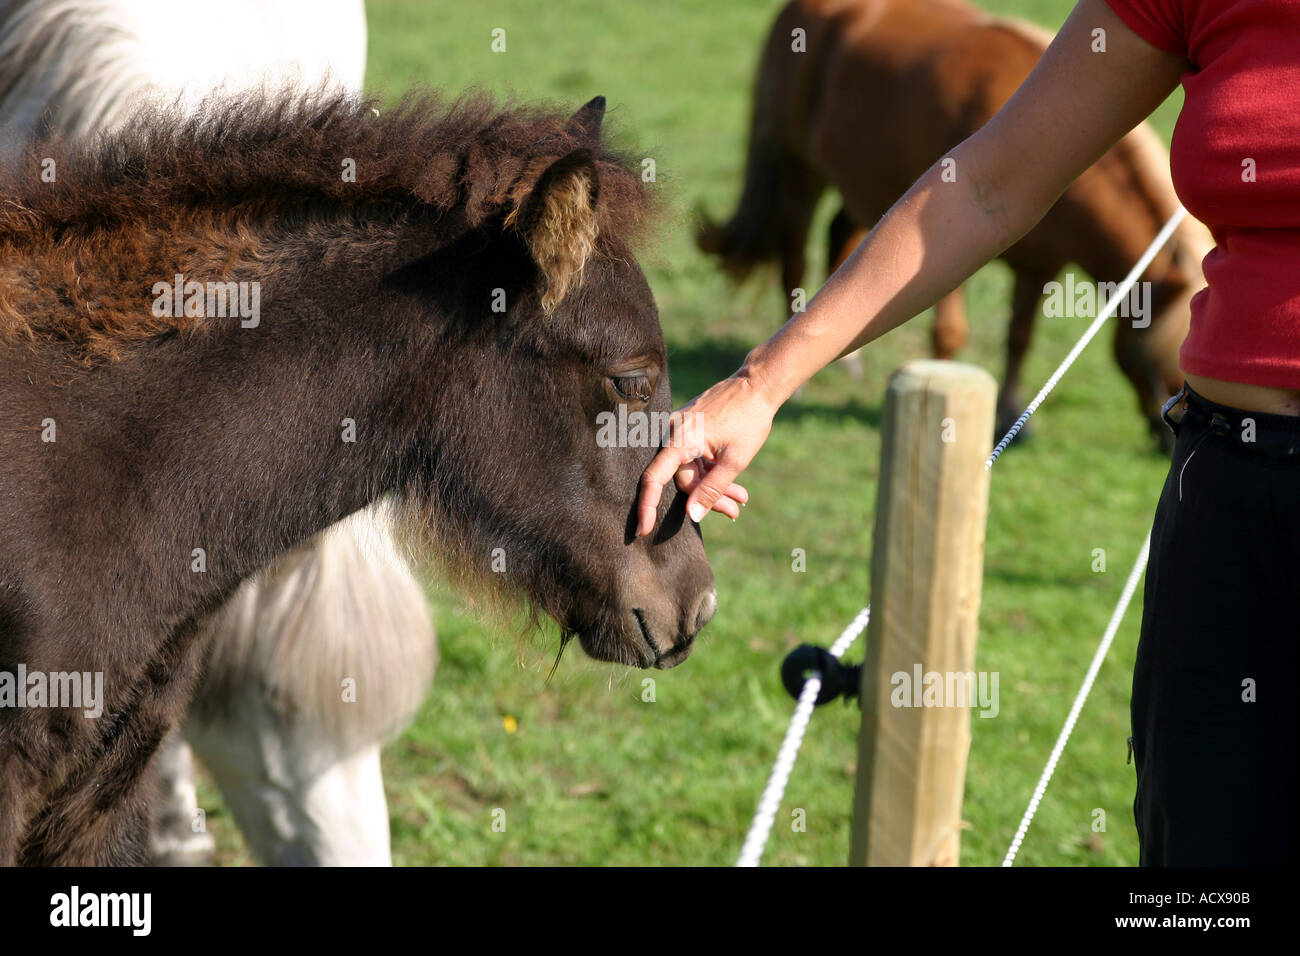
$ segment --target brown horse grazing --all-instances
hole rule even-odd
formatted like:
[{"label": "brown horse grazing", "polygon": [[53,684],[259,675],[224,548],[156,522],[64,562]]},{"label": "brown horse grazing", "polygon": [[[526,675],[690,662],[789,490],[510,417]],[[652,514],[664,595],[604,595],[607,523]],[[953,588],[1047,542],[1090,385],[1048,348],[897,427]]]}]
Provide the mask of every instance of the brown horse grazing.
[{"label": "brown horse grazing", "polygon": [[[0,185],[0,610],[0,864],[108,864],[140,861],[148,829],[148,763],[159,741],[185,709],[202,655],[199,623],[250,575],[329,525],[387,494],[409,503],[448,568],[499,593],[522,594],[595,658],[646,667],[678,664],[717,606],[707,559],[679,495],[664,502],[654,536],[634,537],[637,480],[656,448],[596,440],[606,412],[667,414],[671,405],[664,344],[651,293],[630,249],[650,204],[633,167],[600,144],[601,98],[569,119],[472,97],[444,107],[426,96],[376,116],[371,103],[340,96],[208,104],[195,119],[147,112],[96,148],[38,144],[28,164]],[[53,694],[56,678],[102,674],[102,697],[92,710]],[[24,707],[2,705],[22,674],[52,689]],[[42,180],[42,157],[57,157],[55,181]]]},{"label": "brown horse grazing", "polygon": [[[987,122],[1031,72],[1051,38],[1029,23],[988,16],[960,0],[794,0],[779,12],[764,49],[757,78],[745,182],[738,210],[724,226],[706,222],[697,237],[701,250],[718,255],[727,270],[739,279],[759,263],[779,259],[786,296],[802,284],[808,232],[818,198],[829,184],[843,194],[843,209],[831,224],[831,267],[838,266],[862,237],[860,227],[874,223],[933,164]],[[1069,264],[1081,265],[1097,282],[1120,282],[1177,208],[1164,147],[1145,124],[1128,135],[1076,181],[1035,228],[1000,256],[1015,273],[1006,371],[999,399],[999,427],[1005,431],[1021,410],[1020,371],[1045,288]],[[1158,435],[1167,434],[1158,417],[1162,400],[1182,385],[1176,355],[1188,327],[1190,298],[1204,285],[1199,263],[1213,243],[1201,224],[1188,220],[1142,276],[1150,290],[1149,313],[1141,320],[1117,319],[1114,356],[1137,393],[1140,408]],[[932,346],[937,357],[951,358],[966,341],[968,331],[960,287],[937,305]]]}]

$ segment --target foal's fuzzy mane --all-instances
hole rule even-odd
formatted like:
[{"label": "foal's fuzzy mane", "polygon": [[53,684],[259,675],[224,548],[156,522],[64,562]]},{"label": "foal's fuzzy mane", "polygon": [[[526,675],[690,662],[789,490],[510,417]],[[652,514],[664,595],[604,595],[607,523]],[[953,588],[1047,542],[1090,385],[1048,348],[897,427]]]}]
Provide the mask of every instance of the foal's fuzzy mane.
[{"label": "foal's fuzzy mane", "polygon": [[[51,284],[3,262],[54,263],[81,288],[82,275],[114,261],[119,274],[124,255],[145,276],[169,275],[168,252],[187,247],[205,261],[256,269],[268,238],[344,220],[361,225],[365,241],[398,240],[409,218],[456,214],[467,231],[499,218],[503,228],[515,227],[531,190],[551,164],[577,150],[591,150],[598,182],[593,253],[613,254],[632,245],[649,211],[649,197],[631,163],[554,109],[498,103],[479,92],[448,101],[431,92],[412,93],[390,108],[375,99],[316,91],[236,100],[212,98],[191,117],[174,108],[144,106],[121,131],[76,144],[53,136],[30,143],[25,160],[0,171],[0,334],[51,332],[111,357],[121,346],[189,324],[191,320],[153,317],[145,307],[126,317],[96,301],[52,317],[23,306]],[[42,181],[42,161],[55,159],[56,181]],[[342,175],[348,160],[355,164],[354,182]]]}]

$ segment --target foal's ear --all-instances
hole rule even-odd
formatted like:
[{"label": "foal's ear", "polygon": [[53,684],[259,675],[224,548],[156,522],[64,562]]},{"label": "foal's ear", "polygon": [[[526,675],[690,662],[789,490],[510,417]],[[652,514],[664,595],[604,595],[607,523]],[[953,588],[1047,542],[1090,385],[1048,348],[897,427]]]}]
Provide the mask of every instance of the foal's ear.
[{"label": "foal's ear", "polygon": [[575,138],[594,145],[598,141],[606,105],[606,100],[604,96],[597,96],[588,102],[571,117],[566,126],[566,131]]},{"label": "foal's ear", "polygon": [[544,312],[550,315],[574,283],[580,281],[584,268],[594,249],[597,231],[596,209],[598,182],[594,156],[589,149],[579,149],[557,161],[545,171],[520,210],[521,230],[533,258],[541,270],[545,283],[541,301]]}]

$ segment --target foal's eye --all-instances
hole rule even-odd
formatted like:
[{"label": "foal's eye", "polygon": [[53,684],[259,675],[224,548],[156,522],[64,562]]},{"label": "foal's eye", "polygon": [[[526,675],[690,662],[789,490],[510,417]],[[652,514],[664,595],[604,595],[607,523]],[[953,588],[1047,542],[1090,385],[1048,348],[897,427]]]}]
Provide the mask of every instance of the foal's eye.
[{"label": "foal's eye", "polygon": [[647,402],[651,396],[651,386],[649,376],[643,374],[628,376],[611,376],[610,380],[618,394],[630,401]]}]

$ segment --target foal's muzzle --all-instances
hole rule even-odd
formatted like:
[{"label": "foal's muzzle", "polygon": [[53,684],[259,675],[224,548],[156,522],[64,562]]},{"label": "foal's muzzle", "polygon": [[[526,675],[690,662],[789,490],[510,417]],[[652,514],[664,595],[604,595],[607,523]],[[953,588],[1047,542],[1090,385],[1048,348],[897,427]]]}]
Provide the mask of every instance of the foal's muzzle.
[{"label": "foal's muzzle", "polygon": [[677,633],[671,643],[665,640],[642,610],[634,609],[632,613],[641,636],[643,656],[641,666],[668,669],[684,661],[690,654],[695,638],[714,616],[718,606],[716,588],[711,588],[698,599],[689,619],[691,623]]}]

